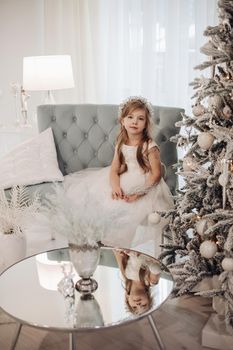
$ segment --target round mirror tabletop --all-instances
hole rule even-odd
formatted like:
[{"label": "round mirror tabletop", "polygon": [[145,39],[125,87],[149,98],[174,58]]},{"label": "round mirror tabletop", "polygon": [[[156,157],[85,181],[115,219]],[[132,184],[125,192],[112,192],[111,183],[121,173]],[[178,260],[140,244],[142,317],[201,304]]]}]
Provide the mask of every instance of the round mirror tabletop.
[{"label": "round mirror tabletop", "polygon": [[147,316],[159,307],[169,296],[173,288],[173,280],[167,268],[157,260],[151,257],[135,251],[101,247],[97,266],[92,276],[95,283],[94,292],[80,292],[77,288],[77,281],[87,280],[83,270],[87,271],[91,262],[91,258],[85,259],[81,258],[81,267],[77,265],[78,258],[71,252],[70,248],[59,249],[39,254],[25,259],[8,268],[0,275],[0,305],[3,310],[21,323],[37,327],[71,332],[76,331],[81,331],[114,326],[129,322]]}]

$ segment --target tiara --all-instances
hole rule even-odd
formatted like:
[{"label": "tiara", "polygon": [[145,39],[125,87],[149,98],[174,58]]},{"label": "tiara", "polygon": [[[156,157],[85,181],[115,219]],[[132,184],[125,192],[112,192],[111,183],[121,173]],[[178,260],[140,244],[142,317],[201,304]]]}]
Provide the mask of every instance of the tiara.
[{"label": "tiara", "polygon": [[138,101],[142,102],[147,108],[149,110],[149,114],[151,118],[153,117],[154,113],[152,104],[145,98],[141,96],[131,96],[126,99],[122,101],[123,102],[119,105],[118,116],[120,117],[122,113],[122,112],[125,107],[129,102]]}]

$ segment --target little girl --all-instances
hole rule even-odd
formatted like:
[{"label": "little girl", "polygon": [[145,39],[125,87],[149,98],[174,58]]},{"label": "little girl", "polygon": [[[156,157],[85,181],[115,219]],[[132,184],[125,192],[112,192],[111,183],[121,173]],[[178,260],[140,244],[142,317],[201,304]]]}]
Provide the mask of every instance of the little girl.
[{"label": "little girl", "polygon": [[155,285],[159,283],[160,275],[161,270],[159,262],[157,263],[150,258],[137,252],[132,251],[118,250],[114,250],[114,254],[120,269],[123,278],[125,291],[125,299],[128,310],[133,313],[140,314],[150,309],[152,304],[151,292],[150,287]]},{"label": "little girl", "polygon": [[91,210],[98,211],[105,221],[111,218],[103,235],[102,242],[107,245],[127,248],[132,246],[132,242],[139,225],[144,222],[148,215],[153,212],[167,210],[173,206],[173,202],[171,194],[168,187],[161,176],[161,166],[159,148],[152,139],[150,132],[152,124],[152,117],[153,111],[152,107],[148,101],[141,97],[130,97],[120,105],[119,114],[120,130],[117,139],[114,157],[111,166],[100,169],[92,170],[88,169],[65,177],[65,188],[68,196],[77,203],[77,211],[80,204],[80,199],[84,196],[88,196],[90,203],[90,216]]}]

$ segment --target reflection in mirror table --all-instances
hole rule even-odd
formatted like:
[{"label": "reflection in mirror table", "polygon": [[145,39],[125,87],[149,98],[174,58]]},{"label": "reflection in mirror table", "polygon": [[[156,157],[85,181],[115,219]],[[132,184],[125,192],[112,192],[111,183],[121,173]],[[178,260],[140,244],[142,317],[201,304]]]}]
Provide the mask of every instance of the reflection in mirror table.
[{"label": "reflection in mirror table", "polygon": [[173,289],[173,280],[167,268],[156,259],[135,251],[101,247],[98,265],[92,277],[97,283],[97,288],[92,294],[87,292],[81,293],[75,287],[76,283],[82,279],[78,274],[72,261],[72,255],[68,248],[54,250],[33,256],[25,259],[8,268],[0,277],[0,307],[19,322],[15,336],[12,342],[11,349],[15,349],[22,325],[26,325],[48,330],[68,332],[70,341],[70,349],[76,349],[75,340],[75,333],[96,330],[101,330],[126,324],[147,317],[160,348],[165,349],[151,314],[167,299]]}]

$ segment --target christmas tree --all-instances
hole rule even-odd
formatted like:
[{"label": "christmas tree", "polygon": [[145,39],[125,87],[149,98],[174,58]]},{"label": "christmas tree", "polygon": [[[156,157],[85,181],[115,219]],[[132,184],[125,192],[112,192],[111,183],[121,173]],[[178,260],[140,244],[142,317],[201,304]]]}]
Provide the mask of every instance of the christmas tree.
[{"label": "christmas tree", "polygon": [[191,292],[195,286],[206,277],[217,275],[219,283],[216,288],[198,293],[207,297],[220,296],[224,302],[226,324],[233,326],[233,0],[218,0],[219,25],[213,27],[208,26],[203,34],[209,39],[200,51],[208,57],[204,63],[196,67],[201,70],[208,69],[209,77],[200,76],[192,83],[195,93],[193,97],[192,115],[188,116],[184,114],[182,120],[177,126],[183,126],[186,133],[177,135],[173,140],[178,146],[184,148],[185,156],[177,165],[179,174],[184,178],[185,184],[178,192],[175,201],[175,208],[169,213],[171,221],[168,229],[172,236],[172,243],[165,244],[161,257],[169,266],[176,282],[174,294],[178,296]]}]

